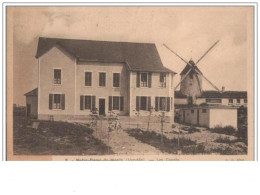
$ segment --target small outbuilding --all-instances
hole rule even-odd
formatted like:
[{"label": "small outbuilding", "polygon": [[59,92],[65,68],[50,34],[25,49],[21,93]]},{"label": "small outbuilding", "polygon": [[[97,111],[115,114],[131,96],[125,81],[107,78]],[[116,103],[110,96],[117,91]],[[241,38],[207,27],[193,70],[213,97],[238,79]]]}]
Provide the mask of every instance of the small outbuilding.
[{"label": "small outbuilding", "polygon": [[237,108],[233,107],[221,106],[199,106],[195,107],[192,107],[180,108],[179,113],[180,122],[192,125],[202,126],[204,127],[213,128],[217,126],[223,126],[221,127],[228,126],[232,126],[237,129]]},{"label": "small outbuilding", "polygon": [[38,108],[38,88],[37,88],[33,89],[34,90],[27,92],[29,93],[24,94],[26,97],[26,116],[28,117],[37,118]]}]

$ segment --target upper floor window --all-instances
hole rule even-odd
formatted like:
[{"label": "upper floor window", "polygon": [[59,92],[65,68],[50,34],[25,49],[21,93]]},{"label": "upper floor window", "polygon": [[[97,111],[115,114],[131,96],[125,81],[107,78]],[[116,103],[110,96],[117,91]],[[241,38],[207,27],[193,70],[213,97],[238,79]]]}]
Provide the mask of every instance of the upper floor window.
[{"label": "upper floor window", "polygon": [[92,72],[85,72],[85,86],[92,86]]},{"label": "upper floor window", "polygon": [[208,111],[206,109],[202,109],[202,113],[206,113]]},{"label": "upper floor window", "polygon": [[237,104],[240,104],[240,100],[241,99],[237,98]]},{"label": "upper floor window", "polygon": [[160,73],[160,87],[161,87],[165,88],[166,86],[166,73]]},{"label": "upper floor window", "polygon": [[148,85],[148,73],[141,73],[141,84],[140,82],[141,85],[139,86],[143,87],[147,87]]},{"label": "upper floor window", "polygon": [[192,115],[194,112],[194,110],[192,108],[191,111]]},{"label": "upper floor window", "polygon": [[61,69],[54,69],[54,84],[61,84]]},{"label": "upper floor window", "polygon": [[100,72],[99,75],[99,86],[106,86],[106,73],[102,72]]},{"label": "upper floor window", "polygon": [[113,73],[113,87],[120,87],[120,73]]},{"label": "upper floor window", "polygon": [[233,104],[233,99],[229,99],[229,104]]},{"label": "upper floor window", "polygon": [[244,103],[247,103],[247,98],[245,98],[244,101]]}]

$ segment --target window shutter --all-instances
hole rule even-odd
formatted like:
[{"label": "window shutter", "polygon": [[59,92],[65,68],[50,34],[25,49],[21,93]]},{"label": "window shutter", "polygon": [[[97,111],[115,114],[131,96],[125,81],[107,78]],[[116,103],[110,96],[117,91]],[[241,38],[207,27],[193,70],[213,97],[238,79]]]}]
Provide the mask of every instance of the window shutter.
[{"label": "window shutter", "polygon": [[171,111],[170,110],[170,97],[167,97],[167,112]]},{"label": "window shutter", "polygon": [[92,96],[92,101],[91,99],[92,106],[92,110],[95,110],[96,108],[96,104],[95,99],[96,101],[96,96]]},{"label": "window shutter", "polygon": [[152,84],[152,73],[150,71],[148,74],[148,87],[151,88]]},{"label": "window shutter", "polygon": [[84,110],[84,96],[82,94],[80,97],[80,110]]},{"label": "window shutter", "polygon": [[155,111],[158,111],[158,102],[159,98],[157,97],[155,97]]},{"label": "window shutter", "polygon": [[120,98],[120,111],[123,111],[124,109],[124,97],[122,95]]},{"label": "window shutter", "polygon": [[136,111],[139,111],[140,100],[140,96],[136,96]]},{"label": "window shutter", "polygon": [[49,94],[49,109],[52,110],[53,100],[53,94]]},{"label": "window shutter", "polygon": [[62,94],[61,97],[61,106],[62,110],[65,110],[65,94]]},{"label": "window shutter", "polygon": [[112,111],[112,96],[109,96],[109,111]]},{"label": "window shutter", "polygon": [[171,110],[173,110],[173,97],[171,97]]},{"label": "window shutter", "polygon": [[140,72],[137,72],[137,78],[136,83],[136,87],[140,87]]},{"label": "window shutter", "polygon": [[148,111],[152,110],[151,109],[151,97],[149,95],[148,100]]}]

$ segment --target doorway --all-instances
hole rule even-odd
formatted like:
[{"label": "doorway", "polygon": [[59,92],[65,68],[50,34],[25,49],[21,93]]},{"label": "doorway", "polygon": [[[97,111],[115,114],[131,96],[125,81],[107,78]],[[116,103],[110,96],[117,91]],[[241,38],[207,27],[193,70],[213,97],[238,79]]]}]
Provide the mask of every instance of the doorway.
[{"label": "doorway", "polygon": [[99,99],[99,115],[105,115],[105,99]]},{"label": "doorway", "polygon": [[31,104],[27,104],[26,107],[26,116],[29,117],[30,117],[31,113]]}]

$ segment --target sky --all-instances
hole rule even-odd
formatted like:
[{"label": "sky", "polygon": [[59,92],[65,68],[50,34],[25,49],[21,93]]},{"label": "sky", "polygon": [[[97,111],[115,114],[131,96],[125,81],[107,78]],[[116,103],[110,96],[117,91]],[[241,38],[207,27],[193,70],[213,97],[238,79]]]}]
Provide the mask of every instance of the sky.
[{"label": "sky", "polygon": [[[14,76],[14,103],[20,105],[25,105],[25,93],[37,87],[37,61],[35,57],[39,36],[61,38],[78,39],[112,41],[155,43],[163,64],[175,72],[180,73],[186,64],[174,55],[162,45],[165,44],[189,62],[189,59],[198,60],[211,45],[218,40],[220,41],[201,61],[198,66],[204,75],[220,89],[224,85],[226,90],[247,90],[247,59],[248,37],[248,26],[252,19],[250,18],[253,8],[247,7],[13,7],[6,11],[12,12],[13,30],[13,54]],[[202,85],[203,90],[214,90],[204,79]],[[180,81],[180,77],[177,73],[175,77],[175,86]]]}]

